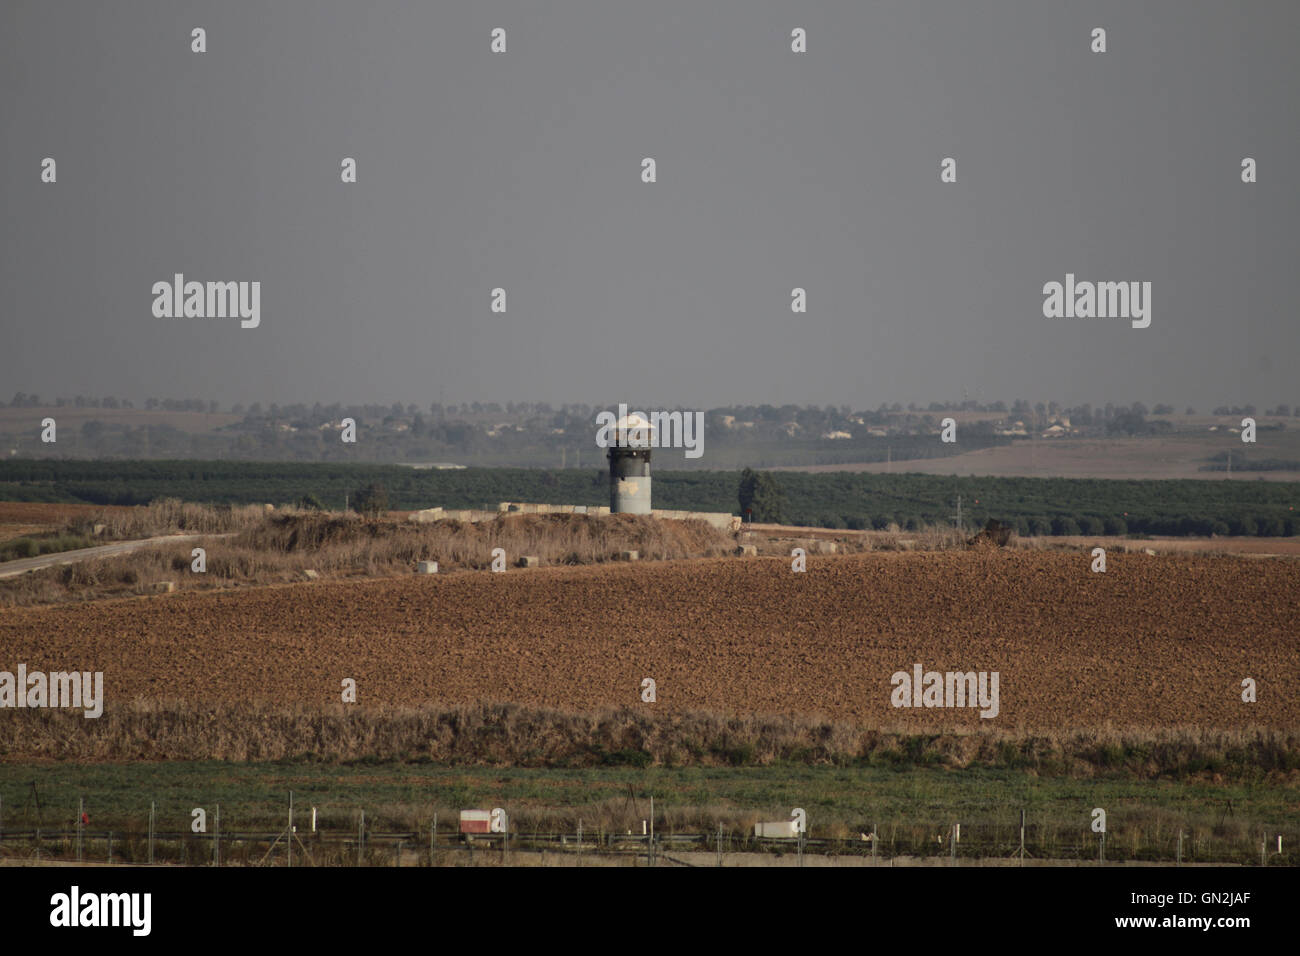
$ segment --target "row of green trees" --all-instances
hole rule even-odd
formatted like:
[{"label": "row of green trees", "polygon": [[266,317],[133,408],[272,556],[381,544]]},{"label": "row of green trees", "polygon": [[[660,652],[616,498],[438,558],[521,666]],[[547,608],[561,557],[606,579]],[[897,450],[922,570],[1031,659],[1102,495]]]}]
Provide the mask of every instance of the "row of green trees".
[{"label": "row of green trees", "polygon": [[[958,495],[963,498],[963,514],[973,528],[994,517],[1025,534],[1105,534],[1128,533],[1171,535],[1245,534],[1273,536],[1300,533],[1300,483],[1207,480],[1137,481],[1032,478],[962,478],[934,475],[746,471],[655,471],[654,500],[656,508],[737,513],[753,521],[843,527],[918,527],[950,524]],[[355,493],[372,485],[382,487],[387,507],[403,510],[432,507],[495,509],[500,501],[598,505],[609,502],[608,472],[604,469],[564,470],[482,468],[442,471],[355,463],[191,461],[111,461],[8,459],[0,461],[0,499],[131,505],[169,497],[200,502],[293,504],[309,494],[326,508],[354,507]]]},{"label": "row of green trees", "polygon": [[[1228,519],[1148,518],[1064,514],[1055,516],[1015,517],[1002,521],[1021,536],[1099,536],[1148,535],[1205,537],[1217,535],[1276,537],[1300,534],[1300,520],[1246,514]],[[812,525],[833,529],[864,530],[887,530],[891,528],[914,531],[941,526],[954,527],[953,520],[940,516],[897,513],[876,513],[867,517],[851,514],[820,514],[812,521]],[[983,524],[981,520],[968,519],[963,522],[966,531],[976,530]]]}]

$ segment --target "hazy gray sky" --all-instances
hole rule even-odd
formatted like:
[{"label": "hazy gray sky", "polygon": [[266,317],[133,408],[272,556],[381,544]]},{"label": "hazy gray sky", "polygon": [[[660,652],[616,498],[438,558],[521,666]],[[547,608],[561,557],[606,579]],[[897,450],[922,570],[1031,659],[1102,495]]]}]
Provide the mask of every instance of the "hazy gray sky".
[{"label": "hazy gray sky", "polygon": [[[437,401],[546,400],[696,407],[735,403],[848,403],[1014,398],[1193,404],[1298,402],[1297,182],[1300,4],[1292,2],[703,2],[699,0],[430,3],[3,2],[0,23],[0,391],[268,401]],[[151,286],[179,271],[189,279],[262,282],[261,327],[243,330],[236,319],[155,319]],[[1152,321],[1044,319],[1042,285],[1070,273],[1091,281],[1151,281]],[[342,157],[358,159],[358,183],[340,183]],[[1107,53],[1089,52],[1091,28],[1107,28]],[[940,160],[957,158],[957,183],[939,182]],[[1242,157],[1258,160],[1258,183],[1240,182]],[[807,288],[808,314],[791,314],[790,292]],[[809,52],[790,52],[792,28],[807,29]],[[641,159],[655,157],[659,182],[641,183]],[[490,312],[490,291],[506,288],[508,313]],[[206,28],[208,52],[191,53],[190,30]],[[41,183],[41,160],[57,159],[57,184]],[[492,28],[507,30],[507,53],[489,51]]]}]

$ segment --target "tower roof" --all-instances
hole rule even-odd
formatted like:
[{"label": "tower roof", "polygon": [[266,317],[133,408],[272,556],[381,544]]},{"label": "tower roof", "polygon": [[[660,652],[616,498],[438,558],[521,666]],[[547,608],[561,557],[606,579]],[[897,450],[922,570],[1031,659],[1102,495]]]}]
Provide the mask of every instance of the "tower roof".
[{"label": "tower roof", "polygon": [[615,443],[620,446],[643,447],[650,447],[656,430],[655,426],[643,416],[636,413],[629,413],[618,420],[615,425]]}]

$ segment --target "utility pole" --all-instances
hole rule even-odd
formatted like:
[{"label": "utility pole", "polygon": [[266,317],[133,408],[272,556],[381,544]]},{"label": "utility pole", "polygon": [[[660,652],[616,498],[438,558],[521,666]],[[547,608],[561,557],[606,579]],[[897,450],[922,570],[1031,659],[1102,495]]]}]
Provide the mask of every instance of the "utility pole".
[{"label": "utility pole", "polygon": [[954,521],[955,527],[959,534],[964,534],[964,524],[962,508],[962,497],[959,493],[956,500],[956,513],[950,516]]}]

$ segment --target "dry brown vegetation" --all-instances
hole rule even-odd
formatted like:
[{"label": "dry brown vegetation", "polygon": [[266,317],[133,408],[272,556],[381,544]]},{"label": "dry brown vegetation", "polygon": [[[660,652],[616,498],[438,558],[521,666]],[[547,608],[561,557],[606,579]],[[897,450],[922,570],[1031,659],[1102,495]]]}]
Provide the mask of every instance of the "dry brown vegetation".
[{"label": "dry brown vegetation", "polygon": [[96,721],[67,710],[22,710],[0,722],[0,759],[261,761],[306,758],[325,761],[417,761],[451,765],[549,767],[809,764],[1009,768],[1086,777],[1121,770],[1138,777],[1205,773],[1230,778],[1300,772],[1300,732],[1251,727],[1229,730],[1195,728],[1114,728],[1021,734],[995,727],[956,732],[951,728],[868,727],[855,722],[791,716],[727,716],[703,712],[668,714],[622,708],[578,713],[504,703],[415,708],[282,707],[257,703],[203,706],[186,703],[138,701],[109,707]]},{"label": "dry brown vegetation", "polygon": [[91,535],[96,525],[104,525],[103,531],[97,536],[107,541],[138,539],[167,534],[217,534],[234,532],[259,526],[268,518],[264,507],[255,505],[237,506],[209,505],[184,502],[178,499],[162,499],[143,506],[110,508],[76,513],[67,520],[66,530],[72,534]]},{"label": "dry brown vegetation", "polygon": [[[103,515],[93,513],[76,517],[68,527],[80,532],[100,521],[109,525],[104,537],[131,539],[169,533],[226,535],[220,538],[162,544],[124,555],[89,560],[0,581],[0,606],[29,606],[152,593],[157,585],[168,580],[184,591],[300,581],[308,568],[326,577],[406,575],[422,560],[437,561],[441,571],[489,568],[494,548],[504,548],[509,563],[523,555],[537,556],[542,564],[587,564],[614,560],[622,550],[637,550],[644,561],[722,555],[734,547],[734,536],[698,521],[660,521],[645,516],[513,515],[478,523],[448,521],[420,524],[392,519],[364,520],[360,516],[303,511],[267,512],[257,506],[229,509],[169,501]],[[192,550],[196,545],[206,548],[206,573],[191,572]]]}]

